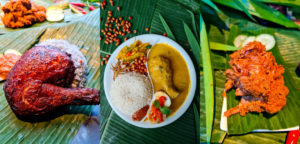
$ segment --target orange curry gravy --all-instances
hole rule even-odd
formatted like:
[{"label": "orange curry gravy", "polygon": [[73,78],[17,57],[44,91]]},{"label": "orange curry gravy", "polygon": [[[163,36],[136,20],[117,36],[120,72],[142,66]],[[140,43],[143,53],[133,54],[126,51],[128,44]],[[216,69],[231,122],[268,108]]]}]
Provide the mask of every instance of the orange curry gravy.
[{"label": "orange curry gravy", "polygon": [[13,67],[15,63],[19,60],[21,56],[11,53],[7,53],[9,54],[1,55],[0,56],[0,80],[4,80],[6,79],[8,74]]},{"label": "orange curry gravy", "polygon": [[[168,116],[172,116],[181,106],[185,101],[187,97],[190,90],[191,83],[190,80],[189,70],[184,58],[181,55],[176,49],[169,45],[164,43],[159,43],[155,45],[154,45],[151,50],[149,54],[148,59],[150,59],[157,55],[162,56],[170,60],[173,77],[173,83],[175,87],[180,93],[181,94],[174,99],[171,99],[171,104],[170,108],[171,112]],[[161,90],[163,86],[158,83],[154,83],[156,82],[152,81],[154,86],[154,92],[160,91]]]}]

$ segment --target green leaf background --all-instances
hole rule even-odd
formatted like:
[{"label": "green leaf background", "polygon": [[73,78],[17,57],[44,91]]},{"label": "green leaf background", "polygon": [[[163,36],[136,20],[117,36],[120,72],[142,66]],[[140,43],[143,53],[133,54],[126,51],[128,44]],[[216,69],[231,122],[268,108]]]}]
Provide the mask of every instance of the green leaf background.
[{"label": "green leaf background", "polygon": [[[129,16],[133,16],[132,23],[133,23],[132,30],[137,30],[137,34],[129,34],[125,36],[129,38],[133,36],[148,33],[163,34],[168,27],[173,34],[176,40],[190,55],[196,67],[196,61],[186,35],[185,34],[183,22],[191,29],[195,29],[198,27],[199,17],[195,16],[197,7],[191,7],[186,3],[194,3],[194,0],[189,1],[181,0],[183,1],[161,0],[144,1],[136,0],[126,1],[115,1],[115,6],[121,6],[121,12],[120,12],[108,5],[105,10],[101,11],[101,16],[104,20],[106,18],[108,9],[112,11],[115,18],[121,16],[127,20]],[[199,122],[199,92],[195,96],[195,101],[185,113],[183,116],[171,124],[161,128],[149,129],[139,128],[129,124],[124,121],[114,112],[113,112],[106,99],[104,92],[103,85],[101,85],[101,107],[100,111],[101,115],[101,143],[197,143],[199,136],[198,126]],[[103,39],[100,43],[101,45],[101,56],[112,53],[116,47],[114,43],[106,46]],[[193,22],[192,15],[195,18],[196,26],[193,26]],[[105,66],[101,67],[101,73],[104,73]],[[144,31],[147,27],[151,28],[149,32]],[[104,27],[104,21],[100,23]],[[103,80],[103,74],[101,77],[101,83]],[[164,25],[162,22],[162,18],[165,23]],[[192,11],[194,14],[190,15]],[[196,35],[194,31],[194,35]]]},{"label": "green leaf background", "polygon": [[[30,28],[13,32],[0,36],[0,52],[3,52],[7,49],[16,49],[22,53],[23,53],[34,45],[41,41],[48,39],[63,39],[81,47],[81,51],[85,56],[88,62],[87,87],[100,89],[100,82],[99,84],[100,76],[100,49],[99,42],[100,44],[99,36],[99,16],[100,10],[98,9],[86,16],[82,21],[78,20],[67,24],[56,24],[49,27],[44,27]],[[25,122],[18,119],[11,110],[5,98],[2,87],[4,82],[0,82],[0,88],[0,129],[1,133],[0,135],[1,143],[70,143],[78,131],[80,127],[90,114],[92,109],[94,106],[70,106],[66,107],[65,112],[66,114],[49,121],[39,122],[35,123]],[[94,25],[96,21],[98,25]]]}]

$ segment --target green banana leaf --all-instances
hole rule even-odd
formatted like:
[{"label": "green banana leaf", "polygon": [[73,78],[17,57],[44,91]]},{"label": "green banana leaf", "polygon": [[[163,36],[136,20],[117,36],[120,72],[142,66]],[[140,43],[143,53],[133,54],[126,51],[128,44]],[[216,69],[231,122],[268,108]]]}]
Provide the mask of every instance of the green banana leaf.
[{"label": "green banana leaf", "polygon": [[213,2],[232,8],[239,11],[244,11],[245,13],[249,13],[260,18],[273,22],[286,27],[289,28],[299,28],[299,26],[282,14],[278,11],[273,9],[265,4],[260,2],[256,0],[246,0],[242,1],[246,9],[236,4],[235,0],[213,0]]},{"label": "green banana leaf", "polygon": [[[196,120],[195,116],[197,109],[193,103],[183,116],[171,124],[160,128],[150,129],[139,128],[129,124],[124,121],[112,110],[107,101],[104,92],[103,85],[101,85],[101,110],[100,108],[101,118],[100,126],[101,130],[101,138],[100,143],[195,143],[197,140],[197,131],[199,127],[196,127]],[[132,30],[137,30],[137,34],[129,34],[125,36],[129,38],[140,34],[149,33],[162,34],[166,31],[161,21],[160,14],[174,35],[178,43],[189,53],[193,60],[196,60],[194,58],[184,30],[183,21],[191,28],[192,26],[192,19],[191,15],[186,8],[171,0],[155,0],[151,1],[130,0],[126,1],[116,1],[115,6],[121,6],[121,12],[118,12],[115,7],[113,9],[109,4],[105,10],[101,11],[101,16],[103,20],[101,23],[101,28],[104,24],[108,9],[112,11],[115,18],[121,16],[127,20],[129,16],[133,16],[132,23],[133,25]],[[104,44],[104,39],[101,42],[101,56],[112,53],[116,47],[114,43],[109,45]],[[104,73],[105,66],[101,66],[101,73]],[[144,31],[147,27],[151,28],[149,32]],[[103,80],[103,75],[101,75],[101,84]]]},{"label": "green banana leaf", "polygon": [[[91,27],[88,23],[94,23],[94,21],[99,21],[99,10],[92,13],[88,16],[90,20],[80,22],[78,21],[63,25],[57,25],[51,28],[41,27],[17,31],[0,36],[0,52],[3,52],[7,49],[16,49],[22,53],[23,53],[34,45],[40,41],[43,41],[47,39],[63,39],[67,40],[71,43],[81,47],[81,51],[85,56],[88,62],[87,87],[100,89],[100,74],[99,63],[100,59],[99,32],[99,24],[95,27]],[[1,133],[0,135],[1,143],[70,143],[80,127],[90,114],[92,109],[94,106],[68,106],[65,110],[65,115],[56,118],[52,120],[41,122],[32,123],[19,120],[11,110],[5,98],[3,90],[3,81],[0,84],[1,89],[0,90],[0,129]]]},{"label": "green banana leaf", "polygon": [[201,7],[200,2],[200,0],[172,0],[178,2],[178,4],[179,4],[188,9],[192,11],[197,14],[199,14],[200,10],[200,5]]},{"label": "green banana leaf", "polygon": [[266,3],[270,3],[274,4],[283,5],[295,7],[299,7],[300,5],[299,0],[258,0],[258,1]]},{"label": "green banana leaf", "polygon": [[288,134],[284,133],[251,133],[251,134],[235,136],[230,136],[226,137],[226,138],[223,143],[226,144],[255,144],[259,143],[268,144],[281,144],[285,143],[286,135]]}]

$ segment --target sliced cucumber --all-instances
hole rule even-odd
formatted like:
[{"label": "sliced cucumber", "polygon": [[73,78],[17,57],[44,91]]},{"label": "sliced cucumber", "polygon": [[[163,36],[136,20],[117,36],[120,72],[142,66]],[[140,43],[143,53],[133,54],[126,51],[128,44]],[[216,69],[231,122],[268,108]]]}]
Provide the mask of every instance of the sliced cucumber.
[{"label": "sliced cucumber", "polygon": [[256,37],[256,41],[261,42],[264,46],[265,44],[266,50],[268,50],[272,49],[275,45],[276,42],[274,37],[272,35],[268,34],[261,34]]},{"label": "sliced cucumber", "polygon": [[249,37],[245,35],[238,35],[234,40],[234,46],[240,48],[242,48],[242,45],[244,41]]},{"label": "sliced cucumber", "polygon": [[256,37],[254,36],[250,36],[243,42],[242,47],[244,47],[249,43],[255,41]]},{"label": "sliced cucumber", "polygon": [[17,55],[21,56],[22,54],[19,52],[13,49],[7,49],[4,53],[4,55],[11,53]]},{"label": "sliced cucumber", "polygon": [[63,10],[61,7],[55,6],[50,7],[48,8],[46,13],[47,19],[48,21],[52,22],[56,22],[60,21],[64,19],[64,15]]}]

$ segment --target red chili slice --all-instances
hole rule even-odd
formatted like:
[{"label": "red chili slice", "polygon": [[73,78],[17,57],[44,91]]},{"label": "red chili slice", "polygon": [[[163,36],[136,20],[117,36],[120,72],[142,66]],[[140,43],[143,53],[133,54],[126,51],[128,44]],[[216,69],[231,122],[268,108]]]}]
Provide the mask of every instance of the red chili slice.
[{"label": "red chili slice", "polygon": [[75,6],[82,7],[86,6],[85,5],[84,3],[77,3],[71,2],[69,3]]},{"label": "red chili slice", "polygon": [[287,136],[286,143],[284,144],[296,144],[298,140],[299,136],[299,130],[293,130],[295,131],[290,131]]}]

